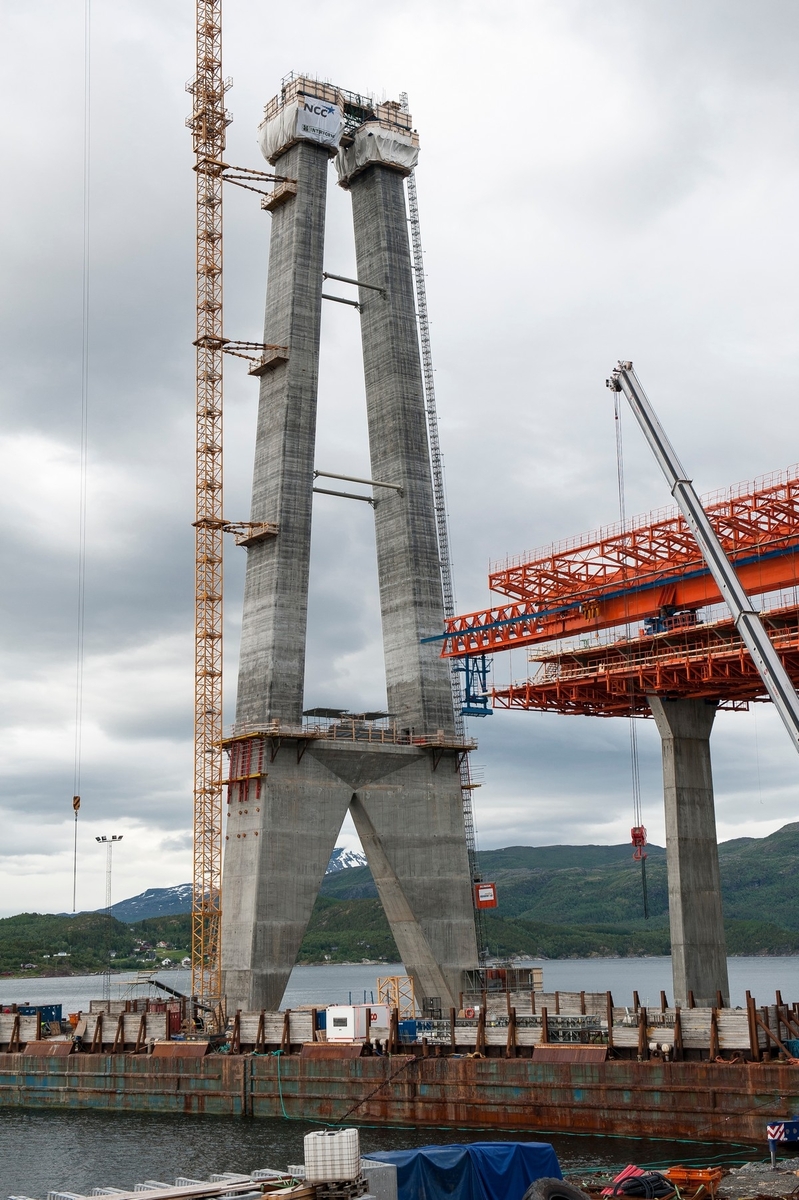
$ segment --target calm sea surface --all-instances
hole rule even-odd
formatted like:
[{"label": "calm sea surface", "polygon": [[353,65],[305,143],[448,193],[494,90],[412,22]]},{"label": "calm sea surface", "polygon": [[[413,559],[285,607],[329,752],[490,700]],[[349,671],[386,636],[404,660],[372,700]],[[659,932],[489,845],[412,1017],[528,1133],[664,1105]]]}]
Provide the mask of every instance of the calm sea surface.
[{"label": "calm sea surface", "polygon": [[[544,986],[547,991],[611,991],[617,1004],[629,1004],[636,989],[642,1004],[659,1003],[661,989],[672,999],[671,961],[669,957],[535,961],[544,971]],[[374,1000],[376,976],[403,973],[402,964],[363,965],[332,964],[324,966],[297,967],[292,973],[284,1003],[288,1008],[303,1004],[354,1003]],[[775,990],[779,989],[786,1001],[799,1000],[799,956],[783,957],[735,957],[728,960],[732,1005],[743,1005],[747,988],[761,1004],[773,1003]],[[99,975],[50,979],[0,979],[0,1004],[19,1003],[64,1003],[64,1013],[88,1009],[89,1001],[102,996],[103,978]],[[121,973],[111,977],[112,998],[126,998],[147,994],[147,987],[136,987],[136,973]],[[162,970],[158,977],[178,991],[189,991],[189,971]]]},{"label": "calm sea surface", "polygon": [[[280,1168],[303,1160],[302,1138],[313,1126],[302,1122],[87,1112],[44,1112],[0,1108],[0,1200],[11,1195],[42,1197],[51,1189],[88,1193],[95,1186],[127,1188],[148,1178],[171,1183],[178,1173],[205,1179],[213,1172],[249,1170],[261,1166]],[[763,1156],[764,1146],[720,1146],[605,1137],[553,1135],[533,1128],[509,1138],[551,1141],[565,1171],[632,1161],[654,1165],[690,1159],[705,1162],[714,1156],[749,1158]],[[671,964],[669,958],[550,961],[543,964],[546,990],[611,990],[617,1003],[628,1003],[635,989],[644,1003],[658,1003],[661,988],[671,997]],[[401,965],[338,965],[295,968],[285,999],[285,1005],[372,1000],[377,974],[402,973]],[[756,958],[729,959],[732,1004],[742,1004],[747,987],[761,1003],[768,1003],[779,988],[786,1000],[799,999],[799,958]],[[88,1008],[88,1001],[103,995],[101,976],[56,979],[0,979],[0,1002],[64,1003],[65,1012]],[[499,1138],[497,1133],[451,1129],[361,1128],[363,1150],[393,1149],[418,1145]],[[133,975],[112,976],[113,997],[135,996]],[[160,976],[179,991],[188,990],[188,972],[164,971]]]}]

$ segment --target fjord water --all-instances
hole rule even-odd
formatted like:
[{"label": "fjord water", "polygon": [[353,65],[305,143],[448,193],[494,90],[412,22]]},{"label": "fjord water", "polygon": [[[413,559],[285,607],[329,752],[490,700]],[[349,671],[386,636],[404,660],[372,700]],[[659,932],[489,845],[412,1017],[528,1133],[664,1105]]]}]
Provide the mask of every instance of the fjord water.
[{"label": "fjord water", "polygon": [[[611,991],[617,1005],[631,1003],[633,990],[638,991],[641,1004],[659,1004],[661,989],[672,999],[671,957],[530,960],[544,969],[544,984],[546,991]],[[298,966],[292,973],[284,1002],[285,1007],[369,1001],[374,998],[376,976],[404,973],[402,964],[332,964],[321,966]],[[799,956],[775,957],[734,957],[728,960],[732,1006],[743,1005],[747,988],[760,1004],[773,1003],[775,990],[780,989],[786,1001],[799,1000]],[[63,1003],[65,1013],[88,1009],[89,1001],[102,995],[103,979],[100,975],[57,978],[0,978],[0,1004],[21,1003]],[[136,973],[129,972],[111,976],[111,997],[124,998],[146,994],[146,989],[135,989]],[[180,992],[190,991],[190,972],[182,970],[161,970],[159,978]]]},{"label": "fjord water", "polygon": [[[0,1108],[0,1200],[13,1194],[43,1197],[50,1188],[85,1193],[98,1186],[124,1188],[149,1178],[171,1183],[179,1172],[199,1179],[220,1171],[243,1171],[266,1165],[278,1168],[302,1161],[302,1137],[314,1126],[297,1121],[88,1112],[41,1111]],[[745,1158],[762,1157],[765,1147],[704,1145],[612,1137],[551,1135],[533,1127],[524,1134],[510,1133],[511,1139],[552,1141],[564,1171],[634,1161],[654,1164],[699,1159],[725,1154]],[[643,1004],[658,1004],[661,989],[671,998],[671,963],[669,958],[552,960],[543,964],[546,990],[612,991],[617,1004],[629,1003],[636,989]],[[377,974],[402,973],[401,964],[334,964],[294,969],[285,999],[286,1006],[371,1000]],[[799,957],[779,958],[730,958],[731,1003],[742,1004],[747,987],[761,1003],[773,1002],[775,988],[788,1000],[799,999]],[[89,1000],[102,994],[101,976],[52,979],[0,979],[0,1003],[63,1003],[66,1011],[87,1010]],[[393,1149],[433,1143],[502,1138],[497,1131],[443,1129],[363,1128],[361,1134],[363,1150]],[[136,975],[112,976],[113,997],[137,994],[129,988]],[[188,972],[163,971],[163,980],[180,992],[189,988]]]},{"label": "fjord water", "polygon": [[[87,1112],[65,1113],[0,1109],[0,1198],[15,1195],[43,1198],[49,1189],[89,1194],[94,1187],[130,1188],[148,1178],[171,1184],[179,1173],[195,1179],[207,1179],[213,1173],[225,1171],[243,1172],[266,1166],[280,1169],[303,1160],[303,1135],[319,1125],[304,1122],[200,1116],[173,1116]],[[545,1140],[555,1147],[563,1172],[631,1162],[667,1165],[690,1158],[705,1161],[717,1155],[740,1160],[763,1157],[764,1147],[695,1144],[628,1138],[559,1135],[533,1128],[504,1135],[509,1140]],[[365,1152],[478,1140],[503,1140],[502,1132],[456,1129],[360,1128],[361,1150]]]}]

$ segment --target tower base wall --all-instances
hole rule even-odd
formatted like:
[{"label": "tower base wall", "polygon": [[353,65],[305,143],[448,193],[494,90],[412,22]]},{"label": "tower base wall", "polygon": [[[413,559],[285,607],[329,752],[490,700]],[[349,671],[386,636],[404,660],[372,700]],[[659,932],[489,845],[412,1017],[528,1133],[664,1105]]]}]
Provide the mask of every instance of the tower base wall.
[{"label": "tower base wall", "polygon": [[225,851],[225,894],[222,937],[224,984],[229,1009],[279,1009],[327,866],[346,813],[351,812],[402,960],[421,998],[438,998],[445,1009],[456,1004],[463,971],[478,966],[470,882],[456,748],[268,736],[248,738],[248,778],[237,782],[233,766]]}]

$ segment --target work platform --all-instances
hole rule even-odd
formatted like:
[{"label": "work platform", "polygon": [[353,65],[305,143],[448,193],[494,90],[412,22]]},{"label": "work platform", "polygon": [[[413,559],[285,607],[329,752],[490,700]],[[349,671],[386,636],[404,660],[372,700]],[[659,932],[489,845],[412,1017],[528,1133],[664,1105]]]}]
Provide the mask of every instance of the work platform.
[{"label": "work platform", "polygon": [[[576,715],[652,717],[648,696],[659,695],[673,700],[686,698],[714,700],[721,709],[746,710],[750,703],[769,701],[764,684],[731,618],[680,626],[659,634],[618,639],[608,644],[576,645],[541,653],[531,652],[530,661],[538,666],[532,677],[491,691],[492,704],[498,708],[556,712]],[[799,605],[793,604],[763,612],[763,620],[771,641],[794,684],[799,684]]]},{"label": "work platform", "polygon": [[321,722],[292,724],[276,720],[265,722],[243,722],[232,725],[226,732],[223,742],[225,748],[231,749],[238,743],[253,740],[326,740],[404,746],[428,747],[467,752],[476,748],[477,744],[473,739],[456,737],[449,731],[439,730],[422,734],[410,728],[401,729],[396,722],[375,721],[354,716]]}]

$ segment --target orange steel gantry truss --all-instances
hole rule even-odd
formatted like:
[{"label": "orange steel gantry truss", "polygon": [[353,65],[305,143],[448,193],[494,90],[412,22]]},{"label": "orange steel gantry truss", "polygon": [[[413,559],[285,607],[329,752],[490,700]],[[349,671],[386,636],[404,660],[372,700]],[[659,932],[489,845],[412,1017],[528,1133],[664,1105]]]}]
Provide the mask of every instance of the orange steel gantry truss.
[{"label": "orange steel gantry truss", "polygon": [[[493,570],[489,576],[490,589],[513,598],[513,602],[447,619],[442,656],[458,658],[543,643],[565,636],[590,633],[671,611],[697,610],[722,600],[684,518],[673,509],[558,544]],[[747,593],[755,595],[795,586],[799,572],[799,470],[799,465],[705,499],[704,504],[709,518]]]},{"label": "orange steel gantry truss", "polygon": [[[650,716],[646,694],[718,699],[723,707],[740,708],[769,697],[756,668],[731,618],[701,622],[696,612],[722,600],[682,515],[669,510],[565,542],[494,569],[488,577],[492,589],[513,597],[514,602],[447,620],[442,656],[458,658],[527,646],[543,646],[529,657],[539,665],[533,678],[491,691],[492,706],[589,715]],[[799,466],[707,498],[706,512],[747,593],[754,595],[794,589],[791,603],[781,602],[762,615],[770,640],[795,684],[799,675]],[[618,639],[599,639],[599,630],[622,627]],[[582,640],[563,647],[557,640],[582,634]],[[643,619],[646,627],[631,632],[630,625]]]},{"label": "orange steel gantry truss", "polygon": [[[522,709],[594,716],[651,716],[646,694],[664,695],[673,698],[703,698],[720,700],[720,708],[746,709],[751,701],[768,701],[768,696],[759,673],[731,618],[682,628],[651,636],[634,637],[603,646],[584,646],[535,657],[539,669],[532,678],[491,691],[493,707],[504,709]],[[764,612],[763,621],[773,645],[795,686],[799,681],[799,605],[794,604]]]}]

